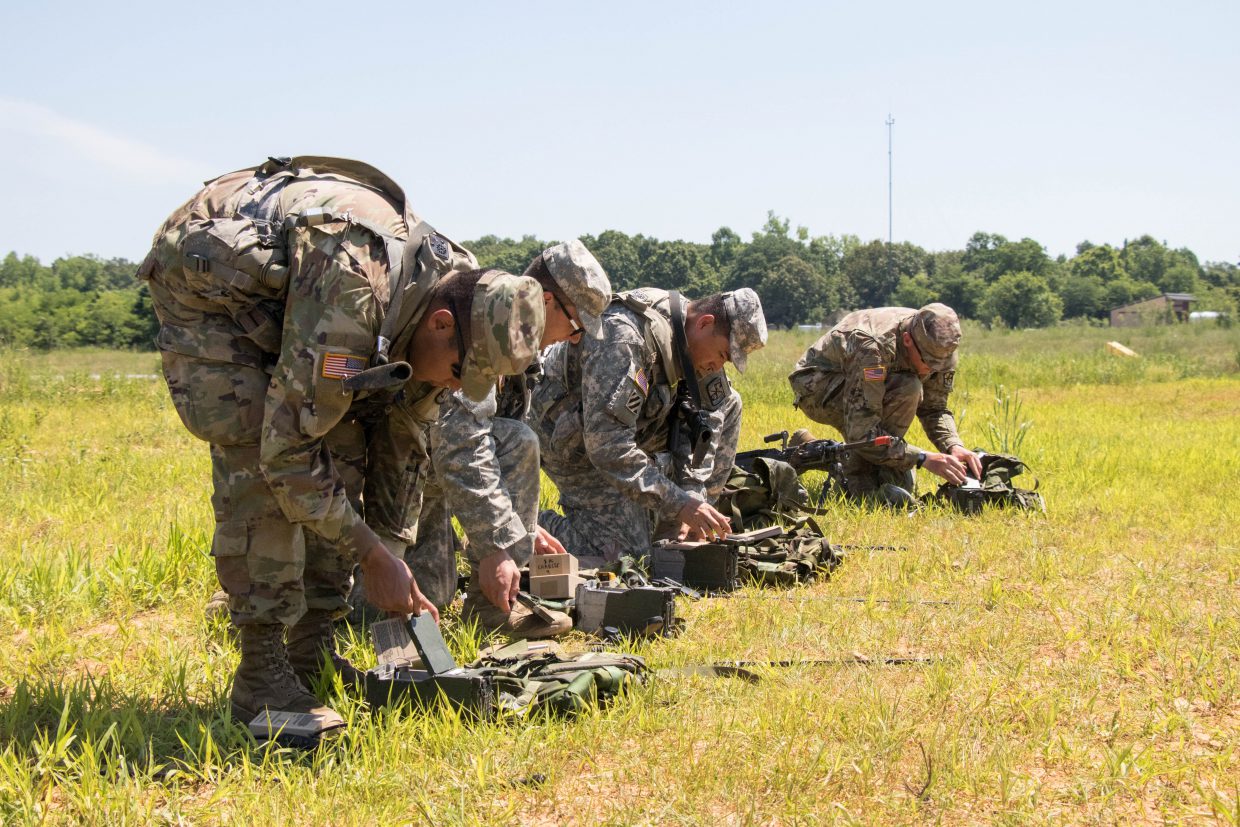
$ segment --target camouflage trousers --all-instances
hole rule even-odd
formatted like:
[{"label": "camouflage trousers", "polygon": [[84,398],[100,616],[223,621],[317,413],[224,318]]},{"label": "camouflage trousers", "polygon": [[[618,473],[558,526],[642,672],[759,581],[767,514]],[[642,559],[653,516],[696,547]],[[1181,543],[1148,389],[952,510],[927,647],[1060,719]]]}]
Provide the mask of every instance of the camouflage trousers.
[{"label": "camouflage trousers", "polygon": [[[678,524],[626,497],[589,462],[580,446],[552,446],[544,450],[543,465],[559,489],[559,505],[562,513],[546,509],[538,514],[539,524],[558,539],[573,556],[614,561],[624,554],[645,554],[655,538],[678,528]],[[739,395],[734,389],[721,408],[711,415],[712,445],[703,466],[707,473],[693,472],[694,479],[685,481],[682,487],[701,494],[712,504],[716,501],[732,470],[740,431],[742,403]],[[665,476],[673,477],[673,463],[670,454],[661,451],[650,457]]]},{"label": "camouflage trousers", "polygon": [[[452,602],[457,590],[457,551],[462,548],[452,524],[453,509],[449,505],[443,489],[445,484],[436,472],[431,472],[423,489],[422,507],[416,542],[406,550],[405,557],[424,595],[440,609]],[[533,552],[539,488],[539,464],[538,441],[528,426],[513,420],[498,417],[493,419],[491,430],[502,488],[528,532],[525,538],[506,549],[518,566],[525,566]],[[457,513],[458,518],[465,527],[470,560],[478,560],[500,550],[481,546],[467,536],[472,515]],[[457,497],[456,510],[467,508],[468,497]],[[476,577],[477,565],[472,564],[471,569]]]},{"label": "camouflage trousers", "polygon": [[[922,399],[922,384],[916,377],[906,373],[897,373],[888,375],[885,384],[880,426],[884,432],[894,437],[903,438],[911,425]],[[797,405],[810,419],[836,428],[847,441],[847,415],[845,393],[845,376],[839,373],[825,373],[814,376],[810,385],[822,390],[798,397]],[[892,484],[912,492],[914,488],[914,474],[910,471],[898,470],[869,462],[853,452],[848,452],[842,463],[847,494],[858,497],[868,497],[885,484]]]},{"label": "camouflage trousers", "polygon": [[[263,368],[162,351],[163,371],[175,406],[189,432],[209,443],[212,463],[212,503],[216,522],[211,549],[219,582],[229,597],[230,616],[235,625],[283,623],[292,626],[308,608],[341,615],[346,611],[353,564],[338,553],[332,545],[286,518],[260,470],[259,445],[269,375]],[[360,509],[366,451],[363,426],[347,420],[330,431],[324,441],[354,507]]]}]

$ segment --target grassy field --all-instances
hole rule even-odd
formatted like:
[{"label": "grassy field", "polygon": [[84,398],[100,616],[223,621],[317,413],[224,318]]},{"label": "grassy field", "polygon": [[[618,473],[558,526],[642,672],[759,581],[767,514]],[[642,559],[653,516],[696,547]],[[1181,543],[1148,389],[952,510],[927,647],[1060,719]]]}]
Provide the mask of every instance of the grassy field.
[{"label": "grassy field", "polygon": [[[372,716],[354,696],[332,701],[352,721],[345,737],[311,755],[258,746],[226,719],[228,682],[238,657],[227,633],[202,621],[201,606],[212,589],[207,451],[181,429],[160,380],[124,377],[157,372],[153,354],[6,352],[0,363],[0,485],[8,501],[0,520],[0,823],[13,824],[802,823],[1240,823],[1240,507],[1240,331],[1208,327],[1116,331],[1081,327],[1005,334],[968,328],[955,403],[968,445],[1018,438],[1048,500],[1048,516],[993,512],[970,519],[931,509],[911,517],[841,507],[823,525],[839,543],[898,545],[899,551],[856,551],[829,581],[789,591],[744,590],[737,597],[685,603],[686,633],[636,647],[655,667],[738,657],[769,660],[911,653],[935,659],[924,665],[807,667],[763,670],[759,684],[691,678],[660,681],[603,711],[569,721],[469,724],[444,711],[415,716]],[[746,402],[745,448],[769,432],[812,424],[791,409],[785,375],[814,333],[777,333],[738,383]],[[374,662],[362,636],[341,631],[348,655],[367,665]],[[1135,361],[1106,356],[1101,344],[1116,337],[1143,355]],[[449,629],[459,655],[471,655],[480,641]]]}]

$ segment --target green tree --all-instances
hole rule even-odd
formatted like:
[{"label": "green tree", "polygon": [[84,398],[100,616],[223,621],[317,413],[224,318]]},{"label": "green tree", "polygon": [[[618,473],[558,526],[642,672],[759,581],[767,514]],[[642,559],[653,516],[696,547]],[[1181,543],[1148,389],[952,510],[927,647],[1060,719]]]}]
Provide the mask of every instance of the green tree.
[{"label": "green tree", "polygon": [[799,323],[819,319],[823,313],[823,300],[826,293],[825,278],[817,269],[799,257],[788,255],[778,261],[774,267],[768,271],[758,288],[767,322],[773,326],[791,327]]},{"label": "green tree", "polygon": [[879,307],[889,305],[901,278],[916,276],[926,270],[928,256],[922,248],[907,242],[890,245],[878,239],[848,251],[843,263],[843,269],[861,307]]},{"label": "green tree", "polygon": [[1010,328],[1044,327],[1053,324],[1061,318],[1063,306],[1062,300],[1051,289],[1045,278],[1028,272],[1008,273],[998,278],[987,290],[982,311],[987,318],[1000,320]]}]

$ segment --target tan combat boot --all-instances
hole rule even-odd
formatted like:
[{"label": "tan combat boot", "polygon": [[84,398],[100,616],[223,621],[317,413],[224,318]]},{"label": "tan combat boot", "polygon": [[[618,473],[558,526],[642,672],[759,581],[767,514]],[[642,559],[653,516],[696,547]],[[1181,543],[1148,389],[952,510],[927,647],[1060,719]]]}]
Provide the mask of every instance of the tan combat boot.
[{"label": "tan combat boot", "polygon": [[233,680],[231,695],[232,715],[239,723],[248,724],[264,710],[312,715],[320,733],[343,727],[344,722],[340,715],[330,708],[323,705],[301,684],[289,663],[283,640],[285,628],[280,624],[247,624],[240,629],[241,660]]},{"label": "tan combat boot", "polygon": [[476,571],[470,578],[462,608],[462,621],[467,622],[474,621],[484,630],[501,632],[515,639],[536,639],[557,637],[571,630],[573,621],[567,614],[553,610],[547,610],[552,618],[551,622],[541,619],[529,608],[514,601],[511,611],[507,613],[490,602],[481,589]]},{"label": "tan combat boot", "polygon": [[335,644],[334,624],[330,613],[319,610],[308,610],[288,632],[286,649],[289,664],[303,685],[310,688],[325,670],[325,660],[330,663],[335,672],[340,675],[345,686],[357,687],[364,683],[364,674],[337,652]]}]

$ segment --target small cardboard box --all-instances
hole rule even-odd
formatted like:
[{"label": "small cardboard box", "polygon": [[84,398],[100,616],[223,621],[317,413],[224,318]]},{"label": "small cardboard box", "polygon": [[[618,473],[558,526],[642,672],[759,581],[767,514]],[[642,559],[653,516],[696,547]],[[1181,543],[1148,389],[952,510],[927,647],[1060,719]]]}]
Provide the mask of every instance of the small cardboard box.
[{"label": "small cardboard box", "polygon": [[576,557],[570,554],[543,554],[530,557],[529,566],[531,577],[555,575],[575,575],[578,571],[578,561]]},{"label": "small cardboard box", "polygon": [[574,572],[570,574],[534,575],[530,576],[530,593],[536,597],[557,600],[567,599],[574,596],[578,585],[583,582],[583,578]]}]

